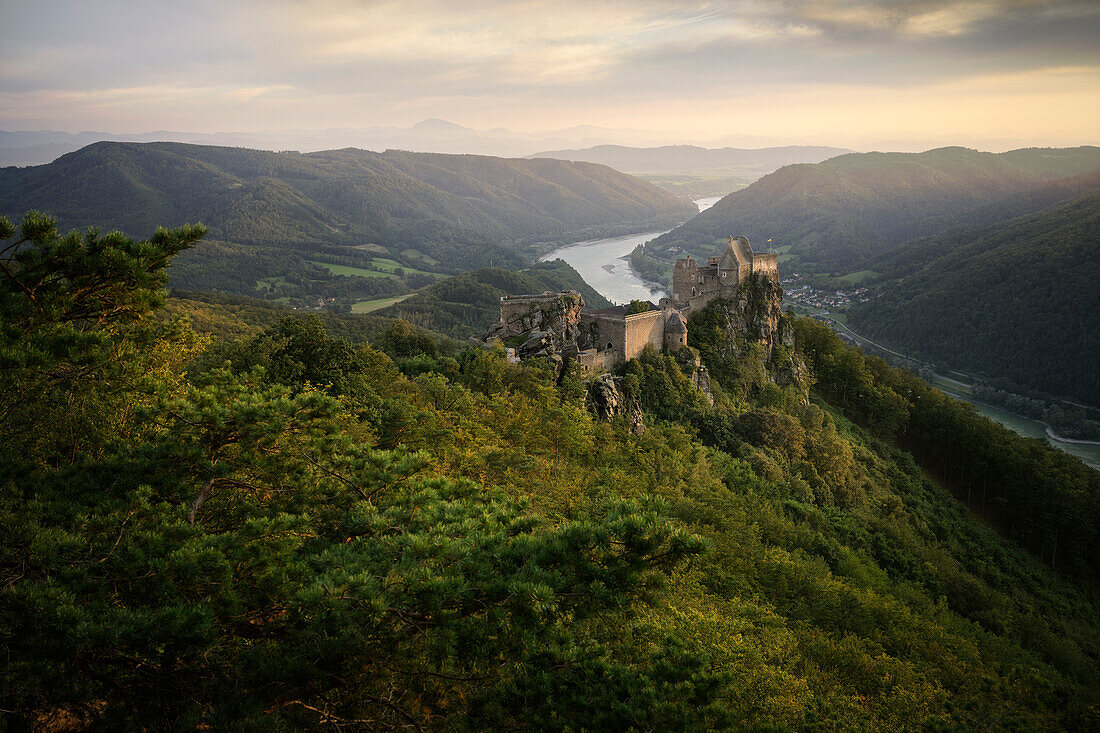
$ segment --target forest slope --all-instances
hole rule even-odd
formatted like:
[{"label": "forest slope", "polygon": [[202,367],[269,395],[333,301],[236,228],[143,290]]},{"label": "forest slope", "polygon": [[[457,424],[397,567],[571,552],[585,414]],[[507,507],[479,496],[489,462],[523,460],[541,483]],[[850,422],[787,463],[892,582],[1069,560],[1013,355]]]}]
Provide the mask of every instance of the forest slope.
[{"label": "forest slope", "polygon": [[579,291],[584,298],[586,308],[606,308],[612,304],[593,289],[565,261],[557,260],[553,262],[539,263],[523,270],[512,272],[496,268],[476,270],[438,282],[394,305],[375,312],[376,316],[402,319],[414,325],[455,338],[462,339],[483,334],[500,318],[500,298],[505,295],[513,295],[571,290]]},{"label": "forest slope", "polygon": [[370,345],[335,337],[316,319],[287,318],[256,333],[256,313],[210,342],[181,320],[156,319],[167,260],[203,235],[196,227],[164,232],[141,244],[116,236],[61,236],[34,216],[23,224],[23,247],[4,246],[0,282],[0,407],[0,640],[0,714],[7,728],[284,730],[326,727],[441,730],[1091,730],[1100,724],[1100,635],[1097,590],[1100,475],[1049,446],[1013,435],[920,381],[846,346],[821,323],[784,318],[772,359],[724,329],[718,301],[692,317],[691,342],[710,368],[712,404],[670,355],[649,352],[623,366],[618,384],[644,412],[644,431],[592,417],[579,374],[543,363],[509,364],[500,352],[435,340],[396,321]]},{"label": "forest slope", "polygon": [[[671,248],[681,248],[701,258],[718,250],[729,234],[748,236],[760,250],[778,250],[790,266],[809,272],[849,272],[864,269],[869,259],[881,255],[907,240],[966,224],[970,211],[983,208],[980,224],[1024,214],[1014,197],[1059,179],[1084,175],[1100,170],[1100,148],[1024,149],[996,154],[954,147],[918,153],[867,153],[844,155],[813,165],[787,166],[728,196],[698,216],[647,245],[645,255],[668,262]],[[999,201],[1009,200],[1000,214]]]},{"label": "forest slope", "polygon": [[218,248],[185,254],[173,274],[173,285],[193,290],[215,290],[277,298],[384,296],[423,286],[433,273],[453,274],[491,265],[515,268],[536,251],[536,241],[562,242],[648,228],[672,226],[696,212],[692,206],[640,180],[596,164],[389,151],[382,153],[351,149],[302,154],[173,143],[104,143],[95,143],[44,166],[0,169],[0,213],[18,217],[31,208],[52,212],[64,228],[92,226],[134,234],[158,226],[210,221],[210,238]]},{"label": "forest slope", "polygon": [[879,295],[853,309],[849,317],[855,330],[904,352],[949,367],[1009,381],[1011,385],[1100,404],[1100,336],[1096,328],[1100,304],[1100,188],[1037,213],[979,229],[909,243],[876,266],[883,278],[873,286]]}]

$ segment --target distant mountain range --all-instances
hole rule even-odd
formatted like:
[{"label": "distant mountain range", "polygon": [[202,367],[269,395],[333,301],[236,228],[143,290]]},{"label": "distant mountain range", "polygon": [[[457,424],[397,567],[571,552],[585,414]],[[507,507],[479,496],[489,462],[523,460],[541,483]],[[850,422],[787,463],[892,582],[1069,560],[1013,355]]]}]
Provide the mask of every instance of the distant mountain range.
[{"label": "distant mountain range", "polygon": [[600,145],[591,148],[548,151],[527,156],[598,163],[635,175],[686,198],[721,196],[740,189],[785,165],[801,163],[815,163],[852,151],[841,148],[814,146],[796,146],[753,148],[707,148],[691,145],[674,145],[644,148],[615,145]]},{"label": "distant mountain range", "polygon": [[[279,298],[352,298],[394,294],[428,282],[432,273],[453,274],[489,265],[516,267],[539,251],[537,242],[559,242],[671,226],[695,214],[695,207],[647,183],[603,166],[543,159],[533,160],[350,149],[301,154],[173,143],[104,143],[93,144],[44,166],[0,169],[0,212],[16,219],[32,207],[58,217],[62,228],[95,226],[144,237],[158,227],[201,221],[210,228],[208,242],[182,256],[173,271],[174,285],[196,290],[214,289]],[[323,287],[292,282],[338,280]]]},{"label": "distant mountain range", "polygon": [[[784,266],[811,272],[851,272],[911,239],[967,225],[970,216],[985,224],[1029,211],[1028,196],[1054,181],[1100,171],[1100,147],[1057,149],[1024,149],[995,154],[960,148],[943,148],[920,153],[867,153],[842,155],[814,165],[792,165],[781,169],[728,196],[683,225],[648,244],[644,252],[648,257],[669,262],[682,250],[702,258],[714,252],[730,234],[747,235],[758,248],[780,252]],[[1056,186],[1045,194],[1037,193],[1033,206],[1057,197]]]},{"label": "distant mountain range", "polygon": [[546,151],[527,156],[531,158],[547,158],[598,163],[629,173],[659,173],[688,174],[714,169],[740,169],[772,171],[786,165],[801,163],[815,163],[853,151],[842,148],[815,146],[790,146],[749,149],[728,147],[711,149],[690,145],[675,145],[645,148],[616,145],[601,145],[583,149]]},{"label": "distant mountain range", "polygon": [[50,131],[0,131],[0,167],[12,165],[23,166],[49,163],[58,157],[96,142],[174,142],[308,152],[353,147],[377,151],[395,149],[424,152],[520,157],[542,150],[565,147],[584,147],[609,143],[653,145],[671,142],[676,138],[670,133],[632,129],[614,129],[583,125],[561,129],[524,133],[501,128],[478,130],[439,119],[427,119],[409,127],[385,127],[377,126],[349,129],[200,133],[181,131],[160,131],[132,134],[89,131],[77,133]]}]

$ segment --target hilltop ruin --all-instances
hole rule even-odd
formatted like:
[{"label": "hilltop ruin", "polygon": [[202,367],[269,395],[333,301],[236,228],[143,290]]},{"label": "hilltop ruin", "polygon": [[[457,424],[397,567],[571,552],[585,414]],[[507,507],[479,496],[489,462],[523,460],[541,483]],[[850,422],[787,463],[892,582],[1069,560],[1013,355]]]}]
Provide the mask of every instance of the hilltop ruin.
[{"label": "hilltop ruin", "polygon": [[504,296],[500,301],[501,319],[486,335],[486,340],[499,339],[513,342],[517,358],[522,359],[556,354],[577,361],[584,367],[595,370],[604,370],[636,357],[650,344],[657,350],[677,351],[687,345],[687,320],[675,309],[646,302],[647,310],[634,312],[627,306],[617,306],[583,313],[583,296],[574,290],[560,293],[546,292],[539,295]]},{"label": "hilltop ruin", "polygon": [[670,305],[685,315],[700,310],[716,298],[731,298],[735,296],[741,283],[753,274],[778,276],[778,255],[774,253],[754,253],[747,236],[729,236],[725,250],[720,256],[708,258],[707,265],[701,266],[689,256],[676,260],[672,278],[673,289]]},{"label": "hilltop ruin", "polygon": [[485,336],[485,341],[501,339],[519,360],[542,356],[558,359],[570,359],[591,370],[602,371],[639,356],[647,346],[674,353],[686,347],[688,339],[687,315],[703,308],[715,298],[735,298],[742,282],[754,275],[777,276],[777,254],[755,254],[747,238],[730,236],[724,254],[709,258],[706,266],[701,267],[689,257],[675,262],[672,298],[663,298],[660,304],[645,303],[645,310],[621,305],[585,313],[583,296],[575,291],[507,296],[500,299],[500,320]]}]

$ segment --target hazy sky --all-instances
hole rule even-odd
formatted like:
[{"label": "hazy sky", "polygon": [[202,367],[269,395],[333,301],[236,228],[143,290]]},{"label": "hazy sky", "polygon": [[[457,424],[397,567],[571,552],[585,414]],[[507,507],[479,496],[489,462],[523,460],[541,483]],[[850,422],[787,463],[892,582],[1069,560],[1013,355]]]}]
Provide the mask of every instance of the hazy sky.
[{"label": "hazy sky", "polygon": [[895,139],[961,142],[1006,138],[1036,144],[1100,143],[1100,2],[1093,0],[872,1],[610,2],[579,0],[392,2],[365,0],[298,1],[0,0],[0,129],[135,132],[163,129],[201,132],[405,126],[433,116],[472,127],[546,130],[581,124],[674,131],[694,140],[731,136],[748,140],[857,145]]}]

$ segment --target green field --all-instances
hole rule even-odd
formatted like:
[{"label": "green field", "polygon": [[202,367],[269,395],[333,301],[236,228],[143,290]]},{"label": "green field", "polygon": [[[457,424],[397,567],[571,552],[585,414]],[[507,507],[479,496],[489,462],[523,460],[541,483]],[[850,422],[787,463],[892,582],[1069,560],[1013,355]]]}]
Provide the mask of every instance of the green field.
[{"label": "green field", "polygon": [[862,271],[853,272],[838,278],[841,281],[850,284],[857,284],[865,280],[870,277],[875,277],[879,275],[879,273],[871,270],[860,270]]},{"label": "green field", "polygon": [[285,285],[288,282],[285,276],[276,276],[274,277],[264,278],[257,281],[254,288],[257,290],[265,289],[271,286]]},{"label": "green field", "polygon": [[[393,278],[392,268],[383,272],[348,266],[331,264],[317,261],[310,261],[311,263],[327,269],[334,275],[340,275],[371,278]],[[374,263],[385,262],[393,262],[389,260],[375,260]]]},{"label": "green field", "polygon": [[357,302],[351,306],[351,312],[355,314],[360,314],[369,313],[395,304],[402,301],[412,294],[405,294],[405,295]]},{"label": "green field", "polygon": [[372,263],[380,269],[386,272],[391,273],[400,268],[406,273],[415,273],[427,275],[436,275],[436,273],[420,270],[401,263],[391,259],[379,258],[375,258]]},{"label": "green field", "polygon": [[429,265],[434,266],[438,264],[438,260],[437,260],[418,250],[410,248],[411,249],[406,249],[401,252],[402,256],[419,258]]}]

